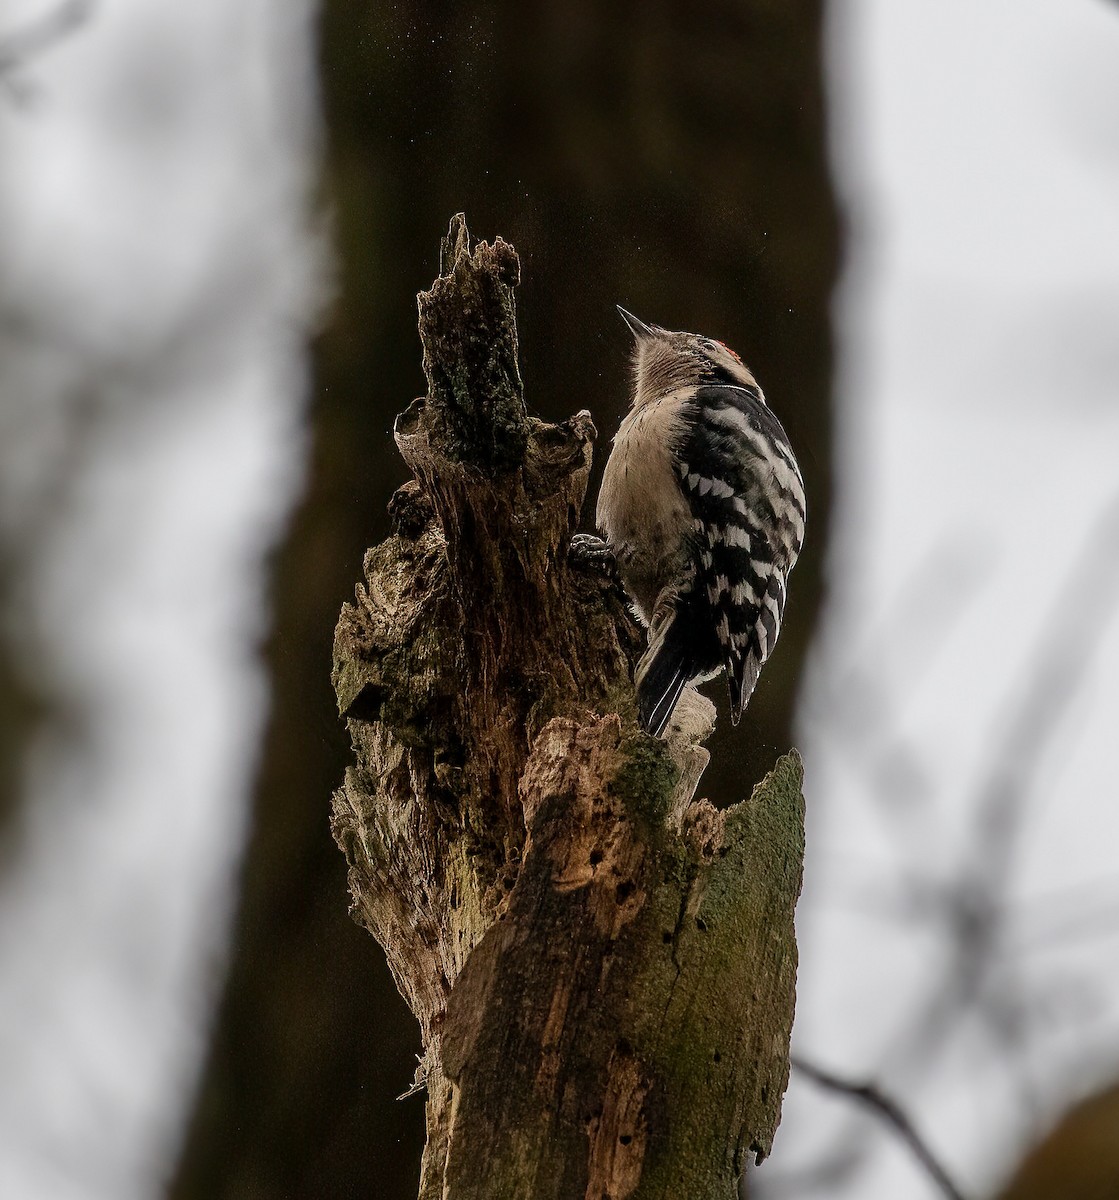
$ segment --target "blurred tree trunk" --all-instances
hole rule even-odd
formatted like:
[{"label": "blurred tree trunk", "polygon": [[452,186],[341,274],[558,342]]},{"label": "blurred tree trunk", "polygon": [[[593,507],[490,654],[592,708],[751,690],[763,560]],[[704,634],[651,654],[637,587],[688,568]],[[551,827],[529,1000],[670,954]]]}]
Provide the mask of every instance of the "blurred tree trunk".
[{"label": "blurred tree trunk", "polygon": [[1065,1200],[1112,1200],[1119,1195],[1119,1084],[1074,1105],[1065,1113],[1046,1137],[1026,1155],[1003,1191],[998,1194],[998,1200],[1052,1200],[1055,1196]]},{"label": "blurred tree trunk", "polygon": [[308,496],[276,566],[275,634],[268,650],[275,686],[273,719],[264,749],[231,970],[197,1107],[172,1193],[175,1197],[415,1197],[422,1137],[422,1103],[390,1100],[406,1088],[419,1046],[412,1022],[373,943],[346,917],[344,865],[327,829],[327,800],[349,757],[327,681],[334,618],[357,578],[364,550],[387,532],[386,502],[405,476],[388,435],[401,398],[423,390],[411,297],[435,272],[433,237],[452,211],[467,209],[475,226],[510,237],[524,255],[522,359],[535,408],[551,419],[588,407],[607,438],[625,407],[627,338],[612,309],[618,301],[647,319],[723,338],[750,362],[797,447],[809,490],[809,538],[796,572],[779,650],[735,735],[721,720],[704,786],[721,803],[740,798],[787,745],[799,668],[819,610],[830,495],[830,295],[837,262],[837,222],[826,164],[818,2],[562,3],[357,5],[326,0],[322,30],[322,83],[327,124],[327,184],[340,260],[339,299],[316,349],[315,455]]}]

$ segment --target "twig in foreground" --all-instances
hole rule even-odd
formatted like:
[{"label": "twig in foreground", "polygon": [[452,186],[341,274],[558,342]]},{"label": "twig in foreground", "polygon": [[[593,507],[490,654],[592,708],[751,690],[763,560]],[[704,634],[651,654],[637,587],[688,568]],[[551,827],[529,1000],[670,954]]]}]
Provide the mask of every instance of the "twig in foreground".
[{"label": "twig in foreground", "polygon": [[792,1056],[792,1066],[807,1078],[821,1088],[852,1097],[874,1111],[889,1124],[908,1146],[949,1200],[964,1200],[963,1195],[918,1133],[907,1116],[895,1101],[881,1092],[874,1084],[853,1082],[818,1067],[797,1056]]}]

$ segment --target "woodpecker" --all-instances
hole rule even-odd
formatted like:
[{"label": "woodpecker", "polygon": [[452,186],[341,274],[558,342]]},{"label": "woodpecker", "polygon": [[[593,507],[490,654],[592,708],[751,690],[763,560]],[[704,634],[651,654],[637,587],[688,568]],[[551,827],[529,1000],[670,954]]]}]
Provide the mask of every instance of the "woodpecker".
[{"label": "woodpecker", "polygon": [[686,684],[709,679],[726,668],[733,724],[737,725],[780,632],[788,578],[802,546],[806,512],[803,479],[783,427],[769,409],[755,377],[732,349],[710,338],[646,324],[618,306],[634,337],[632,405],[615,436],[600,490],[596,519],[638,616],[648,630],[648,646],[637,667],[635,678],[640,722],[649,734],[661,736]]}]

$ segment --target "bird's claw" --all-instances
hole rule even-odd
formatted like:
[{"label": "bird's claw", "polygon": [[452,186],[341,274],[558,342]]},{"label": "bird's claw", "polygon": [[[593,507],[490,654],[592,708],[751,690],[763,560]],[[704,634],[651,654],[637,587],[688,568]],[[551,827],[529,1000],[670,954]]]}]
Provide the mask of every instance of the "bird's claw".
[{"label": "bird's claw", "polygon": [[577,534],[572,539],[569,550],[569,563],[579,569],[589,569],[612,575],[616,573],[616,558],[609,546],[603,539],[591,534]]}]

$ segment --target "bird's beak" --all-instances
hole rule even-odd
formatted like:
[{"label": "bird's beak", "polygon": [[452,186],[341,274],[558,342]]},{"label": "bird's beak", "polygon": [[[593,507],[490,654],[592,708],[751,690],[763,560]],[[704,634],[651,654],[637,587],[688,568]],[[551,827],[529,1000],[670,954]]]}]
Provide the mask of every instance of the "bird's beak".
[{"label": "bird's beak", "polygon": [[617,310],[637,340],[654,337],[654,330],[618,304]]}]

